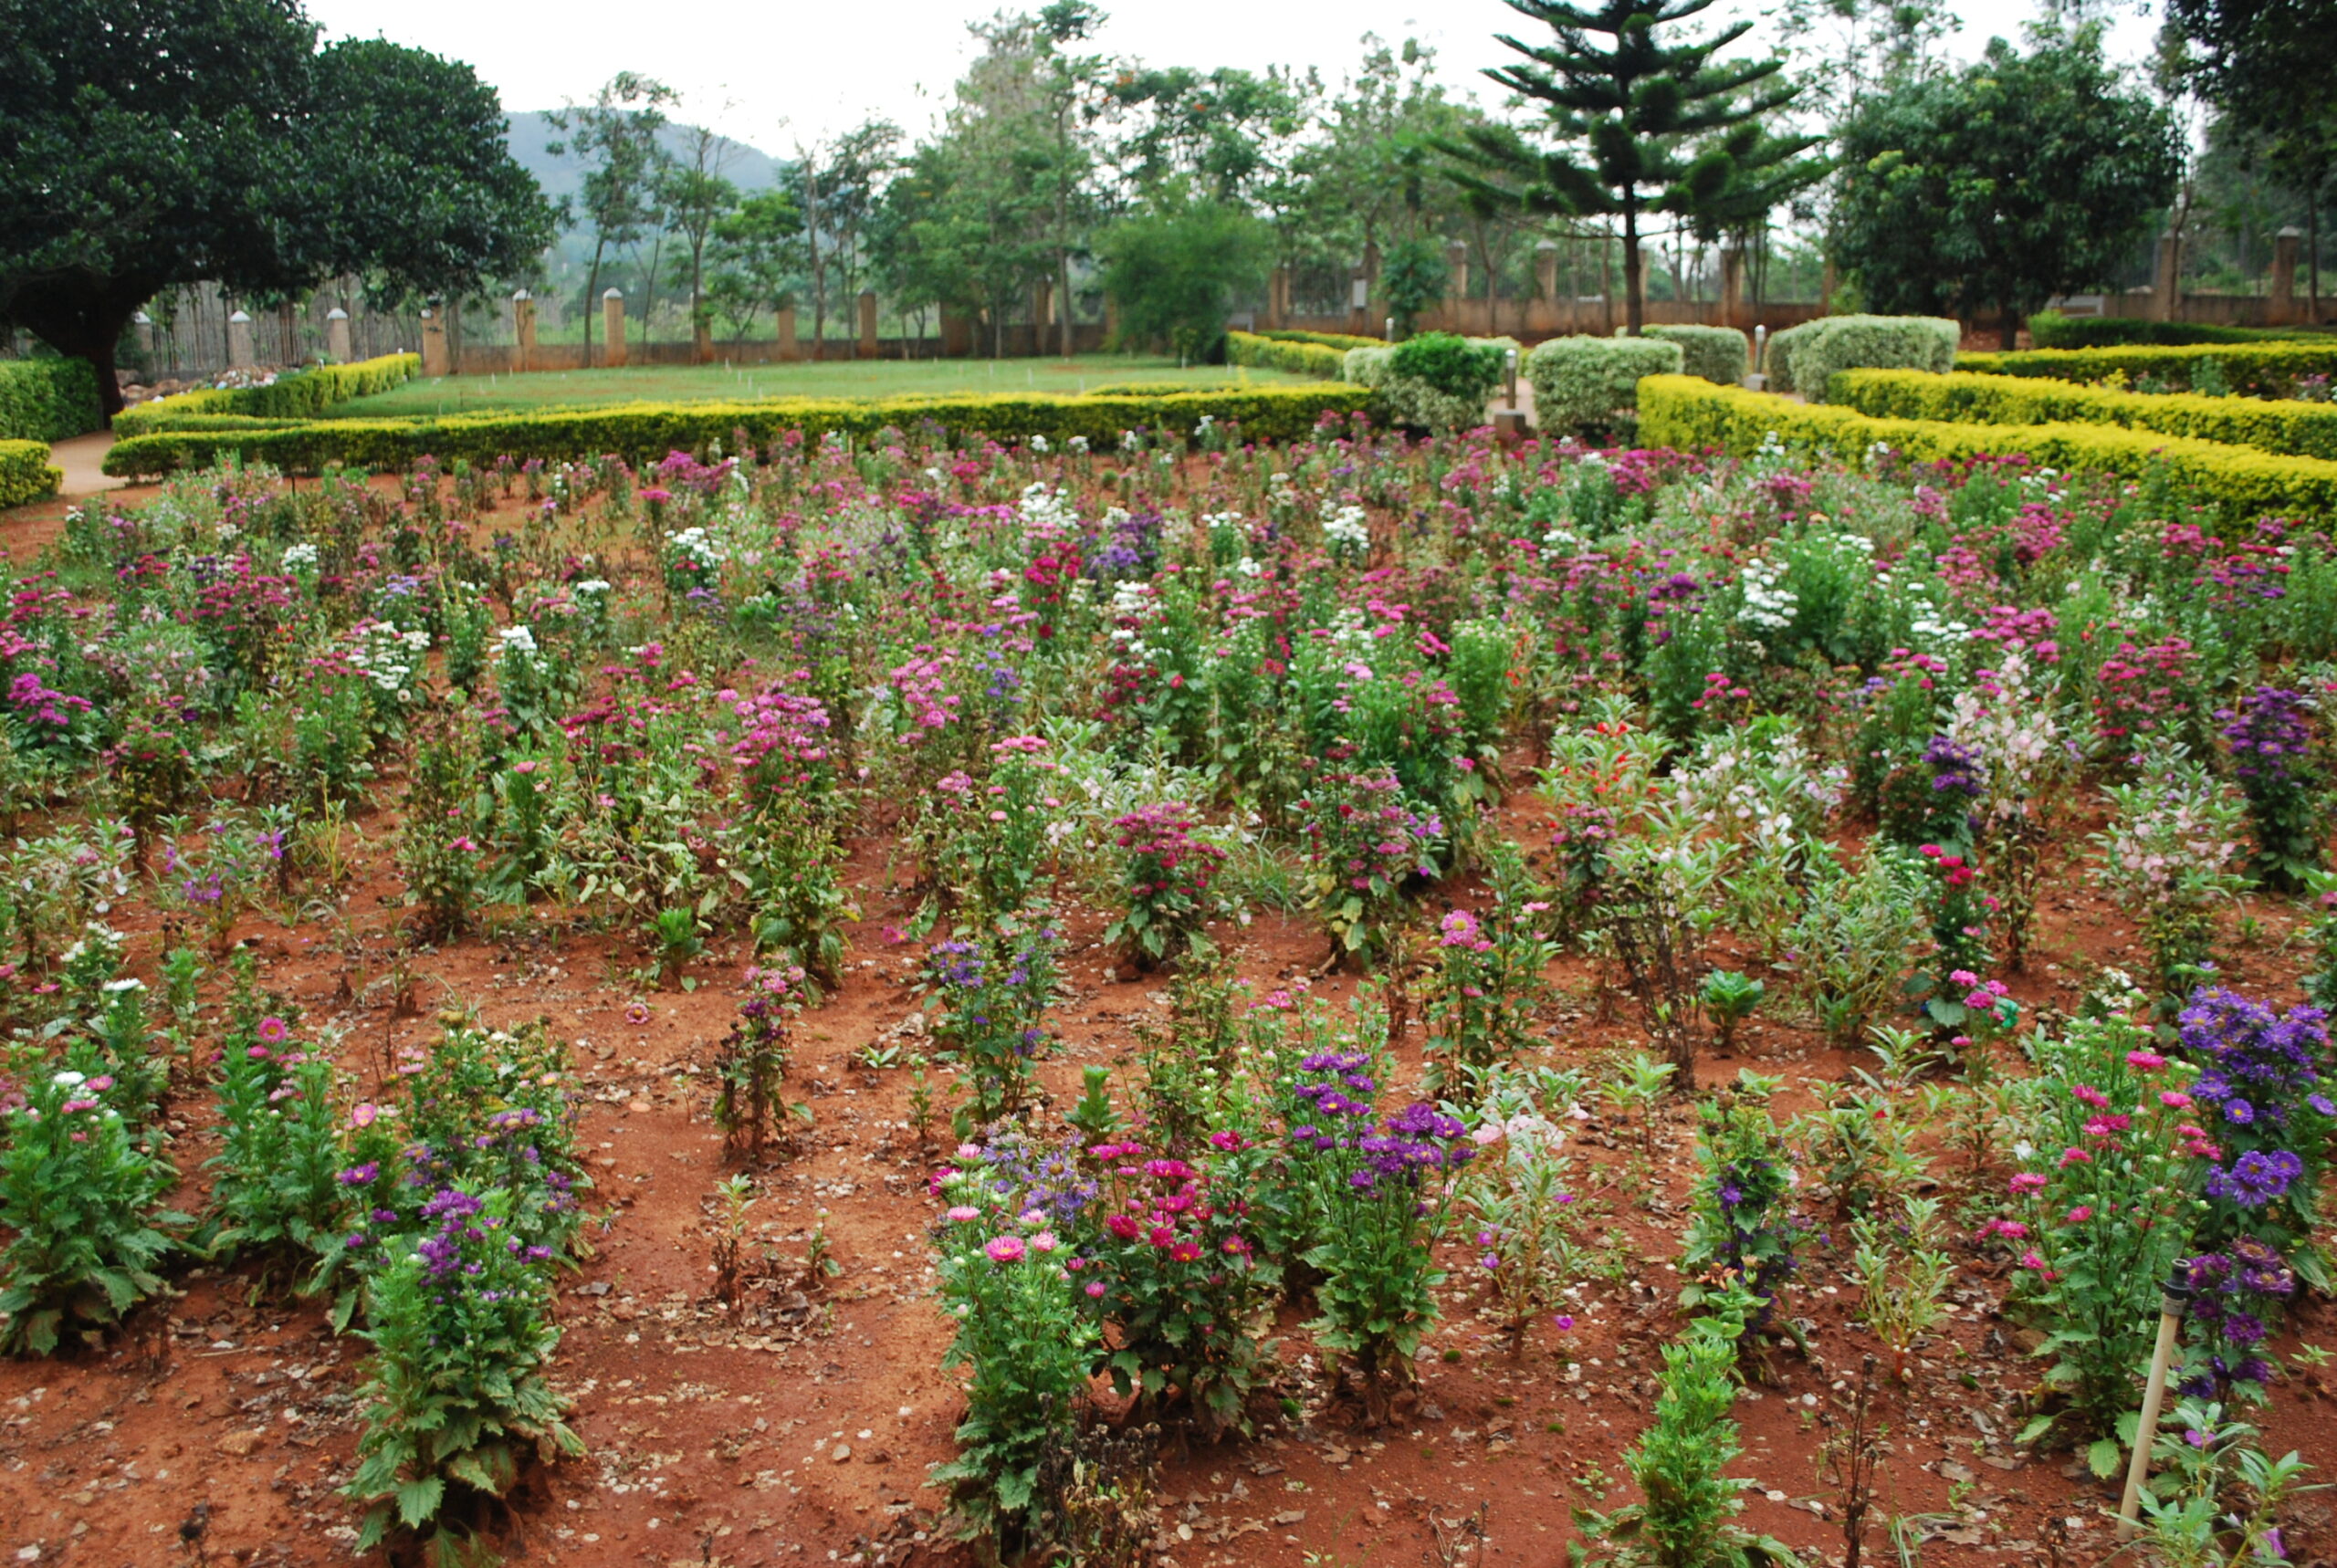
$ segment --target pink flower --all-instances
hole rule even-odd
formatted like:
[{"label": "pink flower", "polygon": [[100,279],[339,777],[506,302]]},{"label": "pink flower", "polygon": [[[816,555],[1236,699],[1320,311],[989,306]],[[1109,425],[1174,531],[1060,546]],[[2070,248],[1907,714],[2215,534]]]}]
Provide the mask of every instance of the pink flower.
[{"label": "pink flower", "polygon": [[1094,1281],[1085,1285],[1085,1291],[1091,1298],[1101,1298],[1106,1294],[1106,1287],[1101,1281]]},{"label": "pink flower", "polygon": [[2143,1049],[2128,1052],[2125,1060],[2129,1064],[2143,1071],[2153,1071],[2166,1066],[2166,1058],[2158,1053]]},{"label": "pink flower", "polygon": [[2019,1261],[2019,1267],[2040,1272],[2045,1271],[2046,1267],[2044,1260],[2033,1249],[2024,1253]]},{"label": "pink flower", "polygon": [[2170,1109],[2179,1110],[2190,1108],[2194,1103],[2189,1094],[2177,1091],[2165,1091],[2160,1092],[2159,1099],[2162,1105]]},{"label": "pink flower", "polygon": [[1575,1327],[1576,1320],[1571,1314],[1558,1314],[1553,1320],[1555,1327],[1561,1332],[1569,1332]]},{"label": "pink flower", "polygon": [[264,1045],[256,1044],[246,1049],[247,1059],[255,1061],[267,1061],[273,1053]]},{"label": "pink flower", "polygon": [[2091,1157],[2089,1152],[2080,1147],[2072,1146],[2065,1149],[2057,1161],[2057,1165],[2063,1169],[2073,1165],[2091,1163]]},{"label": "pink flower", "polygon": [[2065,1218],[2068,1224],[2081,1224],[2091,1218],[2093,1211],[2089,1206],[2080,1205],[2070,1209]]},{"label": "pink flower", "polygon": [[380,1108],[372,1103],[362,1103],[352,1107],[351,1118],[353,1127],[363,1128],[372,1125],[380,1115]]},{"label": "pink flower", "polygon": [[1024,1245],[1021,1239],[1011,1236],[1001,1236],[994,1239],[986,1245],[985,1251],[992,1260],[1001,1263],[1007,1263],[1021,1260],[1024,1255]]},{"label": "pink flower", "polygon": [[1058,1239],[1052,1231],[1042,1230],[1031,1238],[1029,1245],[1032,1251],[1040,1253],[1050,1253],[1055,1250],[1059,1245]]},{"label": "pink flower", "polygon": [[270,1015],[260,1019],[255,1031],[258,1039],[270,1044],[278,1043],[289,1037],[290,1030],[282,1018]]},{"label": "pink flower", "polygon": [[968,1206],[960,1205],[950,1207],[947,1212],[946,1218],[956,1223],[963,1223],[976,1220],[980,1218],[980,1209]]},{"label": "pink flower", "polygon": [[2106,1095],[2098,1090],[2087,1085],[2080,1084],[2074,1087],[2071,1092],[2073,1096],[2081,1103],[2099,1110],[2107,1109],[2110,1103]]},{"label": "pink flower", "polygon": [[2032,1192],[2042,1189],[2047,1184],[2047,1179],[2043,1175],[2035,1173],[2021,1173],[2011,1177],[2008,1186],[2010,1190],[2017,1194]]},{"label": "pink flower", "polygon": [[94,1092],[102,1092],[115,1087],[116,1080],[111,1074],[101,1074],[88,1081],[87,1088]]}]

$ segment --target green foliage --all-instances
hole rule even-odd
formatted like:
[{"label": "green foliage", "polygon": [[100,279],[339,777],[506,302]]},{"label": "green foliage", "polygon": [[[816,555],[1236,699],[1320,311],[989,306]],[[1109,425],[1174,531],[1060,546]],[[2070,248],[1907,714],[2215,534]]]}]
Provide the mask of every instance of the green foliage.
[{"label": "green foliage", "polygon": [[[2143,91],[2128,89],[2103,57],[2098,28],[2070,36],[2049,27],[2038,30],[2025,57],[1999,39],[1965,69],[1909,83],[1871,99],[1840,130],[1841,173],[1834,213],[1833,254],[1873,308],[1893,312],[1975,315],[1992,308],[2002,312],[2007,348],[2021,319],[2054,296],[2106,282],[2163,213],[2180,169],[2177,131],[2169,110]],[[1806,387],[1824,384],[1796,369],[1796,381]]]},{"label": "green foliage", "polygon": [[284,376],[264,387],[201,390],[141,404],[119,415],[113,426],[118,436],[127,436],[175,427],[192,416],[229,416],[261,421],[297,421],[315,419],[345,402],[389,391],[420,374],[420,356],[408,353],[393,353],[346,365],[320,366]]},{"label": "green foliage", "polygon": [[2050,309],[2029,315],[2026,324],[2036,350],[2072,350],[2136,345],[2177,346],[2248,343],[2309,339],[2314,335],[2310,329],[2252,328],[2118,317],[2070,317]]},{"label": "green foliage", "polygon": [[2337,339],[2325,339],[2223,345],[2154,346],[2059,350],[2042,349],[2010,353],[1959,355],[1955,369],[1986,374],[2038,377],[2087,382],[2120,378],[2188,384],[2199,365],[2213,361],[2233,392],[2248,397],[2279,398],[2290,396],[2297,378],[2337,374]]},{"label": "green foliage", "polygon": [[1328,379],[1339,378],[1348,346],[1334,347],[1325,343],[1237,331],[1226,334],[1226,358],[1228,364],[1262,367]]},{"label": "green foliage", "polygon": [[[1348,349],[1343,358],[1341,374],[1347,382],[1372,388],[1378,395],[1376,406],[1388,422],[1439,433],[1472,428],[1483,422],[1487,397],[1500,378],[1503,356],[1511,345],[1508,340],[1472,340],[1438,332],[1396,346],[1376,345]],[[1429,344],[1420,356],[1408,361],[1400,358],[1415,341]],[[1439,380],[1417,372],[1431,369]]]},{"label": "green foliage", "polygon": [[2096,424],[2053,423],[2026,426],[1871,418],[1843,407],[1802,404],[1771,394],[1719,387],[1689,378],[1653,378],[1640,386],[1642,444],[1692,450],[1716,448],[1739,455],[1751,455],[1771,438],[1827,452],[1850,463],[1863,462],[1876,444],[1916,461],[1962,461],[1982,455],[2022,454],[2039,465],[2138,479],[2155,474],[2186,486],[2231,518],[2250,520],[2266,513],[2322,517],[2337,511],[2337,462],[2273,455],[2189,438],[2156,435]]},{"label": "green foliage", "polygon": [[1553,339],[1536,346],[1526,358],[1525,372],[1534,390],[1536,422],[1550,434],[1596,434],[1612,428],[1619,413],[1637,408],[1639,383],[1643,377],[1682,375],[1685,356],[1681,344],[1645,338],[1601,338],[1584,335]]},{"label": "green foliage", "polygon": [[1503,342],[1473,341],[1451,333],[1433,332],[1411,337],[1391,349],[1389,368],[1393,376],[1422,382],[1441,394],[1482,404],[1501,382],[1508,346]]},{"label": "green foliage", "polygon": [[1946,376],[1904,371],[1862,370],[1839,373],[1831,384],[1830,401],[1871,415],[2010,425],[2069,423],[2100,423],[2248,447],[2278,455],[2337,460],[2337,404],[2177,393],[2142,393],[2040,379],[1961,372]]},{"label": "green foliage", "polygon": [[63,481],[63,471],[50,463],[51,450],[45,442],[0,440],[0,509],[41,500],[55,493]]},{"label": "green foliage", "polygon": [[109,1098],[115,1088],[110,1079],[62,1070],[37,1072],[25,1085],[25,1103],[7,1114],[5,1147],[0,1149],[0,1221],[14,1236],[0,1258],[0,1314],[6,1315],[0,1348],[45,1355],[53,1352],[66,1331],[91,1335],[163,1287],[154,1269],[175,1246],[168,1232],[186,1220],[157,1209],[177,1181],[176,1172],[135,1135]]},{"label": "green foliage", "polygon": [[1119,308],[1119,332],[1123,342],[1164,345],[1196,361],[1220,357],[1226,311],[1234,297],[1260,282],[1266,264],[1265,231],[1260,221],[1232,205],[1196,204],[1134,216],[1109,230],[1101,240],[1104,287]]},{"label": "green foliage", "polygon": [[36,359],[0,361],[0,443],[54,442],[101,428],[105,420],[91,364],[81,359]]},{"label": "green foliage", "polygon": [[[1830,379],[1837,371],[1861,367],[1902,368],[1943,373],[1953,367],[1962,329],[1956,322],[1940,318],[1851,315],[1823,318],[1793,329],[1771,342],[1772,363],[1790,362],[1777,391],[1797,391],[1813,402],[1828,402]],[[1777,343],[1790,336],[1790,346],[1780,350]]]},{"label": "green foliage", "polygon": [[1725,385],[1741,384],[1749,370],[1750,342],[1745,333],[1734,328],[1683,324],[1645,326],[1638,335],[1644,338],[1680,344],[1683,357],[1682,372]]},{"label": "green foliage", "polygon": [[107,472],[128,476],[161,475],[215,465],[230,458],[310,475],[330,465],[400,470],[423,455],[487,465],[502,456],[562,461],[606,454],[651,464],[673,452],[702,450],[742,432],[760,445],[794,431],[862,436],[931,420],[969,444],[987,434],[1007,439],[1043,435],[1057,445],[1082,439],[1097,448],[1115,447],[1126,431],[1167,428],[1181,438],[1205,415],[1221,426],[1238,425],[1244,440],[1264,443],[1301,439],[1326,415],[1363,412],[1372,404],[1368,391],[1342,384],[1106,397],[1016,396],[626,405],[516,414],[455,416],[441,420],[346,420],[271,424],[197,417],[174,422],[174,427],[119,441],[107,455]]},{"label": "green foliage", "polygon": [[1400,337],[1410,333],[1419,316],[1442,300],[1450,280],[1450,270],[1439,244],[1425,236],[1415,236],[1396,242],[1384,252],[1378,286]]}]

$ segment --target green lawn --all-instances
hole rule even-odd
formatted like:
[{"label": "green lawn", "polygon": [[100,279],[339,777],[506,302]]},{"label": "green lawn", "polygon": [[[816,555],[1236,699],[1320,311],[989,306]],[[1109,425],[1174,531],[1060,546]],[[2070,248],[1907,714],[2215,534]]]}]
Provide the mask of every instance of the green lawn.
[{"label": "green lawn", "polygon": [[1246,385],[1306,385],[1308,378],[1249,367],[1202,366],[1181,370],[1172,360],[1100,354],[1064,360],[853,361],[750,366],[648,367],[489,377],[473,376],[418,380],[385,393],[352,401],[332,410],[332,417],[388,417],[576,406],[642,401],[665,402],[719,402],[797,396],[860,399],[904,395],[1042,392],[1074,394],[1132,382],[1210,388]]}]

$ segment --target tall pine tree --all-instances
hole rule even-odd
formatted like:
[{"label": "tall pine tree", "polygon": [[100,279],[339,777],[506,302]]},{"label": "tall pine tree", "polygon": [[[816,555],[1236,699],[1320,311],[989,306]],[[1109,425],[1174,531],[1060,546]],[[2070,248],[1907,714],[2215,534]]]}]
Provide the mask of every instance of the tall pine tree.
[{"label": "tall pine tree", "polygon": [[1461,183],[1541,214],[1618,217],[1622,230],[1628,327],[1637,333],[1644,319],[1643,218],[1657,212],[1697,219],[1719,203],[1739,214],[1751,202],[1769,205],[1822,176],[1823,165],[1804,156],[1818,139],[1768,136],[1760,122],[1796,97],[1798,89],[1779,79],[1782,59],[1716,60],[1717,55],[1753,28],[1746,20],[1703,38],[1680,38],[1675,25],[1709,8],[1715,0],[1615,0],[1584,6],[1561,0],[1504,0],[1513,9],[1548,26],[1553,37],[1541,45],[1497,36],[1522,61],[1484,71],[1493,81],[1544,107],[1552,146],[1538,149],[1507,126],[1471,127],[1464,141],[1444,148],[1458,160]]}]

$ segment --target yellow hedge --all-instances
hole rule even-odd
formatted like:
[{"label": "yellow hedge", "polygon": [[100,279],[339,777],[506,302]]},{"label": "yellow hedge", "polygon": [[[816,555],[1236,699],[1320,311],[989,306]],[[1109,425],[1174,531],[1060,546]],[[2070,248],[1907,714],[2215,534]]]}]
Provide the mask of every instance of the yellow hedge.
[{"label": "yellow hedge", "polygon": [[2288,397],[2297,376],[2337,374],[2337,335],[2305,340],[2173,346],[2138,345],[2073,350],[2037,350],[2001,353],[1961,353],[1955,358],[1955,371],[2090,382],[2122,374],[2131,380],[2145,376],[2190,383],[2191,371],[2200,361],[2214,360],[2232,391],[2258,396]]},{"label": "yellow hedge", "polygon": [[1640,440],[1646,445],[1692,450],[1716,448],[1741,456],[1758,448],[1769,434],[1859,464],[1877,444],[1921,461],[1962,461],[1985,455],[2026,455],[2043,466],[2133,478],[2162,471],[2230,513],[2250,517],[2266,513],[2324,517],[2337,511],[2337,462],[2270,454],[2194,438],[2147,434],[2103,424],[2059,422],[2028,425],[1874,417],[1837,404],[1814,405],[1680,376],[1660,376],[1639,383]]},{"label": "yellow hedge", "polygon": [[50,464],[50,448],[45,442],[11,440],[0,442],[0,509],[43,499],[54,494],[62,483],[63,471]]},{"label": "yellow hedge", "polygon": [[655,461],[670,452],[733,444],[739,433],[763,445],[788,430],[868,436],[888,428],[932,427],[955,438],[1045,436],[1059,444],[1083,437],[1098,452],[1112,449],[1127,430],[1165,428],[1180,436],[1191,434],[1204,418],[1237,425],[1244,441],[1262,443],[1304,440],[1324,417],[1364,413],[1373,405],[1369,389],[1328,382],[1323,385],[1121,396],[1019,396],[907,398],[860,401],[793,399],[736,403],[639,404],[437,418],[278,422],[239,416],[195,417],[117,442],[106,457],[107,473],[133,477],[206,466],[231,456],[297,473],[315,473],[330,465],[382,469],[403,467],[422,455],[486,465],[503,455],[554,461],[613,454],[636,463]]},{"label": "yellow hedge", "polygon": [[393,389],[419,374],[421,362],[418,355],[401,353],[339,366],[322,366],[282,377],[266,387],[200,390],[125,410],[113,423],[118,436],[138,435],[179,425],[193,415],[230,416],[276,420],[309,420],[343,402]]},{"label": "yellow hedge", "polygon": [[2100,423],[2255,448],[2278,455],[2337,459],[2337,404],[2251,398],[2129,392],[2055,381],[1965,373],[1941,375],[1903,371],[1854,370],[1836,374],[1828,399],[1871,415],[2006,424],[2030,424],[2059,422]]},{"label": "yellow hedge", "polygon": [[1227,361],[1231,364],[1272,369],[1327,379],[1339,378],[1346,350],[1315,342],[1287,340],[1236,330],[1227,332]]}]

